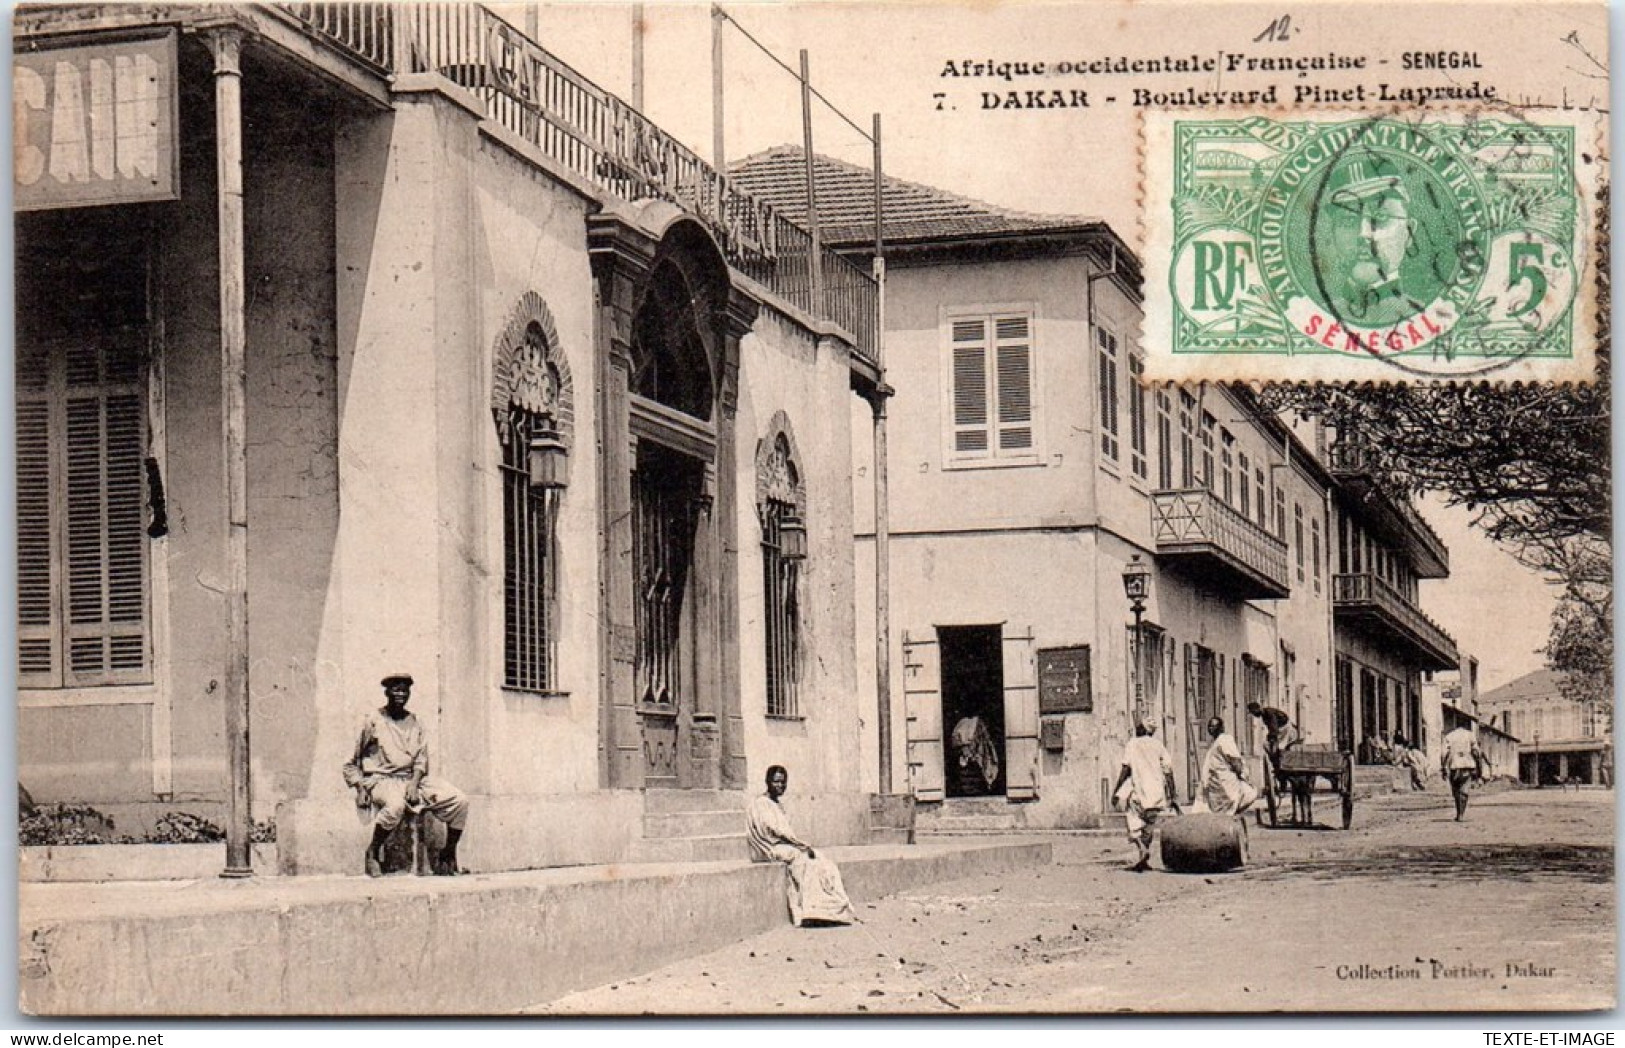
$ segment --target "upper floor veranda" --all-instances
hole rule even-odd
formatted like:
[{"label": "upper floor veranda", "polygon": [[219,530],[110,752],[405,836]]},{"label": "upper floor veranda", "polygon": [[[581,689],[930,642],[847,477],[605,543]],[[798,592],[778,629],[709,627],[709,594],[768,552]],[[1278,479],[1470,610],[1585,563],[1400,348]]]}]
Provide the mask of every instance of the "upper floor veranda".
[{"label": "upper floor veranda", "polygon": [[[551,176],[605,205],[662,199],[703,223],[732,269],[761,288],[766,296],[850,345],[854,388],[874,387],[880,380],[877,283],[870,273],[832,250],[817,247],[808,231],[769,204],[741,190],[734,182],[624,100],[599,86],[491,9],[481,4],[292,3],[288,4],[74,4],[21,6],[14,19],[14,48],[20,52],[168,29],[187,34],[222,27],[238,27],[248,45],[275,63],[305,74],[316,89],[386,110],[403,91],[441,90],[481,116],[482,128]],[[41,97],[41,105],[61,105],[63,100]]]}]

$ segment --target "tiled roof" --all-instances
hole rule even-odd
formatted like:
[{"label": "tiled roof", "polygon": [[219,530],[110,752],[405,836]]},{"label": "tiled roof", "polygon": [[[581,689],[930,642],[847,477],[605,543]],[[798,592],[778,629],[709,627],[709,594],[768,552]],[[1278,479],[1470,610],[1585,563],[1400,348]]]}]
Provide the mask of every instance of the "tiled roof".
[{"label": "tiled roof", "polygon": [[[883,179],[884,238],[890,243],[1106,231],[1106,224],[1099,218],[1034,214],[1007,209],[886,175]],[[838,247],[860,247],[874,240],[874,182],[872,170],[814,153],[820,234],[824,243]],[[792,146],[780,146],[753,155],[730,166],[730,175],[744,191],[772,205],[793,222],[806,224],[806,175],[803,149]]]},{"label": "tiled roof", "polygon": [[1549,669],[1540,669],[1524,675],[1479,697],[1479,703],[1497,703],[1555,696],[1561,692],[1561,677],[1556,671]]}]

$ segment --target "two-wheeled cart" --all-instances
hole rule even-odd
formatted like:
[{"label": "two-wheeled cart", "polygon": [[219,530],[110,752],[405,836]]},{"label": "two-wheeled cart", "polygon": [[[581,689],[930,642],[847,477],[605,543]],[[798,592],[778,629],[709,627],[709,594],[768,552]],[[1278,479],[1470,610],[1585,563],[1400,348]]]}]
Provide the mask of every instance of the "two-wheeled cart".
[{"label": "two-wheeled cart", "polygon": [[1269,824],[1273,829],[1281,820],[1279,809],[1282,802],[1295,803],[1293,813],[1294,820],[1301,816],[1303,826],[1313,823],[1312,799],[1317,783],[1323,778],[1341,799],[1341,821],[1343,830],[1351,827],[1354,803],[1354,754],[1340,751],[1328,745],[1308,745],[1298,744],[1279,751],[1277,764],[1267,753],[1265,757],[1264,791]]}]

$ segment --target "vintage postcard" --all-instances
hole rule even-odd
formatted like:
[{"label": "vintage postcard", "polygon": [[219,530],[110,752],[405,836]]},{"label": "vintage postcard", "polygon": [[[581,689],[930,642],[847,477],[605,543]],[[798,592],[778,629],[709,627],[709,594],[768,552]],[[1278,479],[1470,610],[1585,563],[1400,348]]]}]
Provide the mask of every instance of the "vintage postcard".
[{"label": "vintage postcard", "polygon": [[1616,1006],[1606,7],[1599,3],[1081,2],[1061,4],[45,3],[12,12],[19,1023],[87,1016],[755,1015],[1596,1012]]}]

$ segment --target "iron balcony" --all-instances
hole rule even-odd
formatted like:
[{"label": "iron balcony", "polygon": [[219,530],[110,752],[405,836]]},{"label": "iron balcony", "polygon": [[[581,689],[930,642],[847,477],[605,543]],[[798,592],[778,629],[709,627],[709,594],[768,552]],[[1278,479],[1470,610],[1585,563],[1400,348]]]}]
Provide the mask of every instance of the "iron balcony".
[{"label": "iron balcony", "polygon": [[1368,448],[1358,443],[1344,442],[1330,446],[1327,457],[1330,471],[1341,489],[1343,503],[1365,520],[1376,534],[1407,557],[1415,574],[1421,578],[1446,578],[1449,574],[1448,547],[1402,494],[1396,492],[1380,477]]},{"label": "iron balcony", "polygon": [[1354,625],[1380,642],[1395,646],[1401,655],[1409,658],[1421,670],[1447,670],[1459,667],[1459,657],[1454,639],[1385,579],[1370,573],[1336,574],[1333,579],[1333,611],[1337,623]]}]

